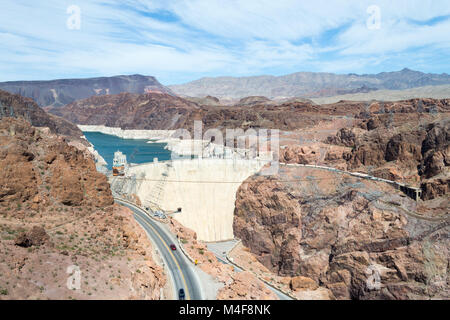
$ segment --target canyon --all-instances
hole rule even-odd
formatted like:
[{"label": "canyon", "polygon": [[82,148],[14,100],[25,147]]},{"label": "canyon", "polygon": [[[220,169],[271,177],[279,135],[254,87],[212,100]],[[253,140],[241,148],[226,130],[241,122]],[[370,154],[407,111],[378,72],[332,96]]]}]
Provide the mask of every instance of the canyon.
[{"label": "canyon", "polygon": [[[16,111],[0,118],[0,223],[0,299],[31,299],[95,300],[114,299],[174,299],[178,288],[173,288],[160,257],[141,225],[136,222],[131,211],[126,207],[115,204],[110,186],[105,175],[97,172],[93,157],[83,143],[77,143],[69,137],[56,134],[47,127],[33,127],[28,118]],[[200,262],[203,272],[213,279],[208,281],[218,287],[210,298],[237,299],[276,299],[275,295],[252,275],[238,274],[231,267],[220,264],[212,253],[204,254],[207,250],[204,244],[198,242],[196,233],[172,220],[172,232],[185,239],[187,251]],[[17,103],[14,111],[26,106]]]},{"label": "canyon", "polygon": [[[5,183],[0,194],[0,205],[5,219],[26,219],[25,211],[34,213],[23,229],[9,222],[4,230],[4,249],[25,253],[21,248],[59,248],[49,244],[61,241],[62,259],[90,261],[89,251],[92,244],[84,240],[70,251],[72,238],[52,231],[62,223],[71,232],[77,233],[79,223],[65,222],[60,211],[72,213],[81,221],[93,221],[86,238],[104,223],[111,234],[125,240],[106,261],[115,261],[118,250],[124,256],[137,255],[149,284],[143,285],[145,279],[121,269],[116,285],[124,284],[118,297],[156,299],[166,297],[167,281],[163,271],[153,260],[152,249],[127,209],[113,204],[112,195],[129,200],[144,208],[166,213],[170,230],[181,239],[188,254],[200,262],[199,267],[223,285],[217,292],[217,298],[230,299],[241,298],[258,299],[275,298],[259,279],[264,279],[297,299],[450,299],[448,269],[450,264],[449,241],[450,135],[450,99],[423,98],[395,101],[342,101],[320,105],[306,99],[289,99],[273,100],[260,96],[245,97],[236,103],[225,104],[211,96],[206,99],[182,98],[164,92],[128,93],[95,96],[62,106],[46,108],[48,114],[30,100],[1,91],[3,144],[7,149],[0,156],[8,170],[2,172]],[[128,139],[144,139],[167,143],[167,148],[183,158],[128,166],[124,176],[107,178],[96,171],[92,146],[82,138],[82,131],[101,132]],[[185,129],[192,133],[195,121],[200,121],[204,129],[280,129],[277,151],[270,145],[268,155],[278,154],[279,169],[270,175],[261,175],[271,158],[244,159],[235,148],[230,158],[217,156],[213,141],[200,140],[200,154],[191,150],[194,140],[174,138],[177,129]],[[220,263],[204,243],[237,239],[242,241],[233,255],[247,270],[238,274]],[[420,199],[412,199],[389,183],[346,173],[366,174],[421,190]],[[88,288],[81,298],[97,297]],[[96,235],[96,239],[107,244],[109,237]],[[115,217],[112,225],[104,212]],[[33,289],[33,298],[41,293]],[[13,167],[18,161],[26,164]],[[43,223],[43,230],[34,226]],[[130,238],[136,246],[129,247]]]}]

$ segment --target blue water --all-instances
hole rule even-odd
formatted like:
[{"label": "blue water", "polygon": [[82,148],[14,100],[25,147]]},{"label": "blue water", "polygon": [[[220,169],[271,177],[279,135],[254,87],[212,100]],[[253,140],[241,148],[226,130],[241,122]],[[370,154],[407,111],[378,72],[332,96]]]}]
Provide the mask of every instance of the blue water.
[{"label": "blue water", "polygon": [[164,149],[166,145],[165,143],[147,143],[147,140],[122,139],[118,137],[97,132],[84,132],[84,134],[87,139],[104,159],[107,163],[107,167],[111,170],[114,156],[114,153],[119,150],[127,156],[127,162],[138,164],[152,162],[155,157],[160,161],[169,160],[171,157],[171,151]]}]

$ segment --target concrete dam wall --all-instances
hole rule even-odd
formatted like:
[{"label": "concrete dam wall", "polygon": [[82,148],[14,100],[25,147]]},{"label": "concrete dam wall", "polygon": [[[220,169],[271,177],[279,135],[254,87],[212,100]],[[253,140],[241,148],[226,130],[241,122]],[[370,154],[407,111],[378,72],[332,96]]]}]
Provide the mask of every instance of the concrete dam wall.
[{"label": "concrete dam wall", "polygon": [[175,211],[179,208],[183,209],[180,213],[176,213],[172,216],[185,226],[196,231],[199,240],[206,241],[220,241],[233,239],[233,217],[237,190],[243,181],[260,170],[268,162],[259,160],[221,159],[195,159],[150,163],[133,166],[128,169],[125,177],[112,177],[111,184],[113,191],[119,195],[128,194],[136,194],[141,201],[143,206],[153,207],[157,206],[166,211]]}]

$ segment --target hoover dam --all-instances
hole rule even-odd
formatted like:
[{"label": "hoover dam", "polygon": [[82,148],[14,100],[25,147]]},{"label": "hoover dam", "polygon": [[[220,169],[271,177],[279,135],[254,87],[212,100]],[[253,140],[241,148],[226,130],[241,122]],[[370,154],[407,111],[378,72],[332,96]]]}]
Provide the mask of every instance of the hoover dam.
[{"label": "hoover dam", "polygon": [[[236,192],[244,180],[260,171],[272,158],[272,152],[261,149],[256,157],[249,156],[249,150],[229,147],[218,145],[206,140],[184,140],[172,138],[173,130],[125,130],[102,126],[82,126],[78,127],[86,133],[99,132],[106,135],[111,141],[105,144],[94,141],[94,146],[111,165],[111,154],[125,145],[122,139],[132,139],[127,142],[133,145],[133,140],[148,140],[141,149],[136,149],[137,153],[132,157],[136,160],[139,156],[139,152],[144,152],[142,159],[148,159],[144,162],[128,161],[125,166],[124,176],[110,176],[110,182],[113,193],[119,197],[136,200],[144,207],[167,214],[173,213],[173,217],[183,225],[193,230],[197,233],[198,240],[210,242],[229,240],[234,238],[233,229],[233,218],[235,206]],[[151,154],[144,150],[146,145],[150,148],[157,145],[155,156],[150,159]],[[168,152],[173,154],[169,161],[164,155]],[[126,157],[130,156],[129,150],[124,149]],[[120,141],[115,141],[112,136],[118,137]]]},{"label": "hoover dam", "polygon": [[199,159],[148,163],[129,167],[125,177],[114,177],[110,179],[113,192],[119,195],[136,195],[140,200],[143,206],[153,207],[157,206],[166,212],[176,212],[180,207],[182,212],[176,213],[172,216],[185,226],[194,230],[197,234],[198,240],[210,242],[234,239],[232,224],[237,190],[242,182],[250,176],[258,172],[268,162],[263,160],[228,159],[197,158]]}]

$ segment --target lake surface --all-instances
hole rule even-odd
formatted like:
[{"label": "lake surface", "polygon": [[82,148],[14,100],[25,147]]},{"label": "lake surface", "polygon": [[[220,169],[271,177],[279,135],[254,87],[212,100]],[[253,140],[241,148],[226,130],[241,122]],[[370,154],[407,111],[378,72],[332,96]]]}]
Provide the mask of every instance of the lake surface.
[{"label": "lake surface", "polygon": [[165,143],[146,143],[150,140],[123,139],[118,137],[97,132],[83,132],[86,138],[94,147],[107,163],[107,168],[111,170],[115,151],[120,151],[127,156],[127,162],[138,164],[152,162],[154,158],[158,158],[159,161],[170,160],[171,158],[171,151],[164,149],[166,145]]}]

